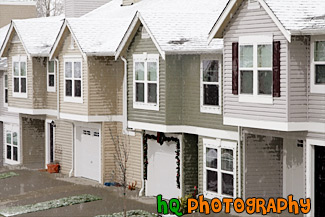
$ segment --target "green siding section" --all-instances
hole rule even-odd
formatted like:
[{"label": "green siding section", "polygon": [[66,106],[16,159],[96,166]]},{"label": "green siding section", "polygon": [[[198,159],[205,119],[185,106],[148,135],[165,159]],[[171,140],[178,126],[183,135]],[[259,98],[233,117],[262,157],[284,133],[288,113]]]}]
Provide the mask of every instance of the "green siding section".
[{"label": "green siding section", "polygon": [[182,151],[183,169],[182,173],[183,171],[182,178],[183,176],[182,196],[190,194],[194,192],[194,186],[198,186],[198,137],[197,135],[187,134],[183,134],[183,144]]},{"label": "green siding section", "polygon": [[141,33],[140,28],[139,28],[132,42],[129,47],[127,54],[128,68],[128,121],[135,121],[151,123],[160,124],[166,124],[166,88],[165,84],[166,78],[165,67],[166,65],[164,60],[160,56],[159,63],[159,101],[160,105],[159,107],[159,111],[154,111],[138,109],[133,109],[133,54],[142,54],[145,52],[149,54],[159,54],[159,52],[151,39],[141,39]]}]

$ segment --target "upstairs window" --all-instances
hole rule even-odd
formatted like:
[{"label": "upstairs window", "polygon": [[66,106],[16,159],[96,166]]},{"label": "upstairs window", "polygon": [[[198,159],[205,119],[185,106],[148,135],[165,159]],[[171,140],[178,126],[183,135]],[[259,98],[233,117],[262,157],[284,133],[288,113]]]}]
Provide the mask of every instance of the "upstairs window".
[{"label": "upstairs window", "polygon": [[64,86],[65,90],[64,101],[69,102],[81,103],[83,102],[82,97],[82,62],[81,58],[79,59],[72,59],[68,58],[64,60]]},{"label": "upstairs window", "polygon": [[321,38],[322,37],[314,37],[312,38],[311,47],[311,76],[310,80],[311,92],[314,93],[325,93],[325,37]]},{"label": "upstairs window", "polygon": [[272,37],[264,36],[258,36],[260,37],[252,36],[248,37],[240,37],[239,42],[239,101],[246,102],[273,103],[272,97],[273,81],[272,61],[273,61]]},{"label": "upstairs window", "polygon": [[55,65],[55,61],[48,61],[47,70],[47,91],[50,92],[55,92],[55,73],[56,69]]},{"label": "upstairs window", "polygon": [[8,105],[8,77],[7,73],[4,73],[4,106],[7,107]]},{"label": "upstairs window", "polygon": [[25,56],[14,56],[12,59],[12,63],[13,91],[13,97],[16,97],[27,98],[27,57]]},{"label": "upstairs window", "polygon": [[200,100],[201,102],[200,111],[206,113],[210,113],[219,114],[221,113],[220,106],[221,99],[220,94],[221,90],[220,79],[220,65],[219,60],[211,58],[212,59],[204,59],[201,61],[200,80],[201,78],[200,87],[200,95],[201,93]]},{"label": "upstairs window", "polygon": [[138,109],[159,110],[159,55],[153,54],[140,54],[142,55],[134,54],[133,57],[133,74],[134,80],[133,85],[134,89],[133,100],[133,107]]}]

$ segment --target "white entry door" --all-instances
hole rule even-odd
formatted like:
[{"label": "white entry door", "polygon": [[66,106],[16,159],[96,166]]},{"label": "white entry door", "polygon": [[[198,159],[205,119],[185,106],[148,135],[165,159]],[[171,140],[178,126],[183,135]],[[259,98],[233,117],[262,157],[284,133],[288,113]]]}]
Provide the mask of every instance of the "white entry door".
[{"label": "white entry door", "polygon": [[176,179],[177,171],[176,167],[177,167],[175,156],[176,156],[176,142],[166,142],[161,145],[154,140],[148,140],[148,160],[147,175],[146,196],[156,196],[161,194],[163,198],[168,199],[181,197],[181,190],[177,188],[177,183]]},{"label": "white entry door", "polygon": [[75,176],[82,177],[98,181],[99,183],[101,180],[101,159],[100,132],[100,128],[92,128],[80,126],[76,126],[76,139],[75,154],[76,160],[75,158],[76,163],[75,168]]}]

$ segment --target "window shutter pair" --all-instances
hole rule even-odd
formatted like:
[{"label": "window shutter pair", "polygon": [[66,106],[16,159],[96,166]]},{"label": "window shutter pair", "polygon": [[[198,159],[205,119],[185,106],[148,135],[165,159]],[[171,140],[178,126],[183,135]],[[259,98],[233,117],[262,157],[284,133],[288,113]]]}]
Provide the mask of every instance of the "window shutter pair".
[{"label": "window shutter pair", "polygon": [[[280,41],[276,41],[274,42],[273,43],[273,97],[280,97]],[[233,44],[232,42],[232,92],[234,95],[238,95],[238,86],[239,66],[238,56],[239,54],[239,44],[238,42],[234,42]]]}]

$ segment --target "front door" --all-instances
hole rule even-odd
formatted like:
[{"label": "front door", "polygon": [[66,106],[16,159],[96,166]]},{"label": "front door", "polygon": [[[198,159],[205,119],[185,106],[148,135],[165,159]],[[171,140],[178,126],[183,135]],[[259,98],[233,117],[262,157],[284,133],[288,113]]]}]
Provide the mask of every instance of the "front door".
[{"label": "front door", "polygon": [[325,211],[324,200],[325,202],[325,147],[319,146],[315,146],[315,217],[324,217]]}]

